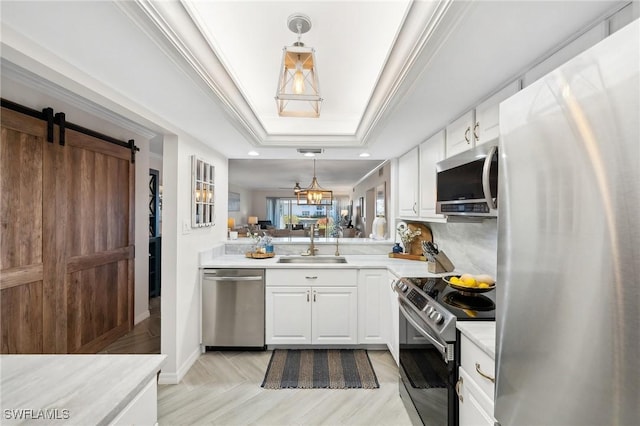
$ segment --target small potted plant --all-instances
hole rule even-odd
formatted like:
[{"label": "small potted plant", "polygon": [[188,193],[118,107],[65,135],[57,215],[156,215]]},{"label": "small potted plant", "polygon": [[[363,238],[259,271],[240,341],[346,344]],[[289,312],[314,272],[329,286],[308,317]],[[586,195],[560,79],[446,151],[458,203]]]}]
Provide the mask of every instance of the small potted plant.
[{"label": "small potted plant", "polygon": [[402,241],[404,248],[404,253],[411,253],[411,244],[415,238],[421,235],[421,230],[418,228],[411,230],[407,224],[402,222],[397,225],[396,230]]}]

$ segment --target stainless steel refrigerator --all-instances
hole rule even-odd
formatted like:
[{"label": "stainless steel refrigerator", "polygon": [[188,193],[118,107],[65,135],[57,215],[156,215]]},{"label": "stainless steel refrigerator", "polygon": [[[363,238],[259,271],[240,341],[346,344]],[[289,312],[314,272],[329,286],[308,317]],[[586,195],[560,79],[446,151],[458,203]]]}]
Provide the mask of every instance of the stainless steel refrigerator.
[{"label": "stainless steel refrigerator", "polygon": [[495,418],[502,425],[640,425],[640,44],[640,21],[635,21],[501,104],[500,109],[497,306]]}]

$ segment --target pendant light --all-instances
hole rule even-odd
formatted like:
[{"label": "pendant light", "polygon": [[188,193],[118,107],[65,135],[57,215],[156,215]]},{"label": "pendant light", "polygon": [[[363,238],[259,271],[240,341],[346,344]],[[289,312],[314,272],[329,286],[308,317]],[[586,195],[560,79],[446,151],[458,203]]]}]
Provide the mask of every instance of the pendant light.
[{"label": "pendant light", "polygon": [[286,24],[290,30],[298,35],[298,40],[291,46],[285,46],[279,71],[276,99],[278,114],[284,117],[306,117],[317,118],[320,114],[320,107],[322,100],[319,89],[317,68],[314,49],[306,46],[301,41],[301,35],[309,31],[311,27],[311,21],[309,17],[300,13],[289,16]]},{"label": "pendant light", "polygon": [[297,192],[297,205],[332,205],[332,191],[322,188],[317,181],[315,167],[315,158],[314,161],[314,169],[313,178],[310,186]]}]

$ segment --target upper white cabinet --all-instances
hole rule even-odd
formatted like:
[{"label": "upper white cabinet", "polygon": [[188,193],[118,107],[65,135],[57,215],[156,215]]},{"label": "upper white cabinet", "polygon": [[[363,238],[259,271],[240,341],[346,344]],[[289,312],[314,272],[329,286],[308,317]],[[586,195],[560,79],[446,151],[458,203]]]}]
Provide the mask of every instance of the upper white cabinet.
[{"label": "upper white cabinet", "polygon": [[398,213],[400,217],[407,217],[413,218],[418,217],[419,175],[419,165],[418,146],[398,158]]},{"label": "upper white cabinet", "polygon": [[523,77],[523,88],[531,84],[582,52],[604,39],[607,35],[607,22],[602,22],[575,39],[529,70]]},{"label": "upper white cabinet", "polygon": [[518,92],[521,87],[521,80],[516,80],[500,90],[481,103],[477,105],[475,109],[468,112],[450,124],[446,128],[446,158],[450,157],[479,145],[498,138],[499,134],[499,104],[506,99]]},{"label": "upper white cabinet", "polygon": [[502,89],[480,104],[475,109],[475,122],[473,130],[473,138],[476,146],[498,138],[499,136],[499,104],[518,92],[521,87],[521,80],[516,80]]},{"label": "upper white cabinet", "polygon": [[419,217],[427,219],[435,218],[442,219],[445,217],[435,213],[437,188],[436,173],[436,164],[445,158],[445,133],[444,130],[437,133],[419,146],[419,191],[420,195],[419,202]]},{"label": "upper white cabinet", "polygon": [[472,109],[446,127],[446,156],[450,157],[464,151],[474,147],[473,130],[475,123],[474,119],[475,115]]}]

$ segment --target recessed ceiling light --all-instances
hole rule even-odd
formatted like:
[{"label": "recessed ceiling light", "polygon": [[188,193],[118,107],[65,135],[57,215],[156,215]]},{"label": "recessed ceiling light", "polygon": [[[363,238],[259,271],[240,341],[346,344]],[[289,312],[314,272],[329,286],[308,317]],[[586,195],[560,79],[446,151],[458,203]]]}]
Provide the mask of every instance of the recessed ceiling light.
[{"label": "recessed ceiling light", "polygon": [[323,149],[319,148],[301,148],[297,149],[297,152],[303,154],[303,155],[308,157],[312,157],[316,154],[320,154],[323,153]]},{"label": "recessed ceiling light", "polygon": [[311,152],[307,152],[303,154],[305,157],[315,157],[315,153]]},{"label": "recessed ceiling light", "polygon": [[250,156],[259,156],[260,154],[256,151],[252,151],[254,150],[248,152],[249,157]]},{"label": "recessed ceiling light", "polygon": [[362,157],[370,157],[370,154],[366,152],[362,152],[364,153],[360,153],[359,156]]}]

